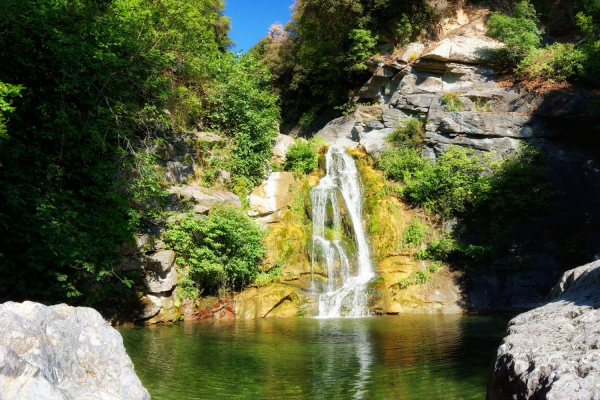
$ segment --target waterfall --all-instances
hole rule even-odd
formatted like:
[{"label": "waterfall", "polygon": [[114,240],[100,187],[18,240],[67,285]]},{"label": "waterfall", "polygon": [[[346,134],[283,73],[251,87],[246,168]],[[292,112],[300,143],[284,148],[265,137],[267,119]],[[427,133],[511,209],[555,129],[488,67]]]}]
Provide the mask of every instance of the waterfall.
[{"label": "waterfall", "polygon": [[[312,257],[312,289],[319,292],[319,318],[347,316],[354,317],[368,316],[366,284],[374,275],[367,240],[362,224],[362,205],[364,196],[362,184],[355,162],[342,146],[332,145],[326,155],[326,174],[311,191],[313,220]],[[343,228],[342,220],[345,215],[348,219],[352,228],[353,246],[346,245],[343,240]],[[326,270],[327,282],[319,288],[315,281],[315,265],[318,261],[321,268]]]}]

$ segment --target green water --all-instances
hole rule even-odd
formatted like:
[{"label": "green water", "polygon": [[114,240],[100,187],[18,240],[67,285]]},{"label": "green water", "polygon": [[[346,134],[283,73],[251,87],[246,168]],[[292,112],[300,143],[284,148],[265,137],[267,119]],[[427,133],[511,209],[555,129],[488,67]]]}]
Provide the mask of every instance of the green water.
[{"label": "green water", "polygon": [[134,363],[137,374],[154,399],[294,399],[299,398],[334,399],[484,399],[488,372],[493,355],[504,334],[508,320],[501,318],[465,316],[391,316],[374,318],[321,320],[306,318],[272,319],[249,321],[188,322],[180,325],[121,329],[125,346]]}]

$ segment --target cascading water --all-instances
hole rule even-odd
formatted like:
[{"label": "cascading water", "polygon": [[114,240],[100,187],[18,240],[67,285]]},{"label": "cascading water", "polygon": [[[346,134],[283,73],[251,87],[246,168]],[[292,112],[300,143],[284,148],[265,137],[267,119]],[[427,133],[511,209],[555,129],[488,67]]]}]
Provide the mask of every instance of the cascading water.
[{"label": "cascading water", "polygon": [[[368,316],[366,284],[374,275],[366,237],[362,224],[362,212],[363,190],[359,174],[354,161],[341,146],[331,145],[326,155],[326,174],[311,191],[313,218],[312,267],[313,274],[312,281],[313,290],[317,291],[314,272],[316,260],[320,259],[320,266],[326,270],[327,280],[319,296],[319,318],[342,317],[342,307],[344,316],[357,317]],[[353,238],[353,246],[345,246],[343,238],[342,210],[343,206],[352,228]],[[352,268],[350,258],[357,264]],[[355,246],[355,249],[344,249]]]}]

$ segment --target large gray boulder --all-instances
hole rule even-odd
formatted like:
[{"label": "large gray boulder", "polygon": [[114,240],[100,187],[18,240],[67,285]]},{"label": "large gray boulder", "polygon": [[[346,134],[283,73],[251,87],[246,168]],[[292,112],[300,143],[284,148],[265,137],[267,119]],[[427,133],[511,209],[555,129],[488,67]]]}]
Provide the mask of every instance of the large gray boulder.
[{"label": "large gray boulder", "polygon": [[135,374],[133,365],[125,350],[120,334],[105,321],[98,312],[90,308],[68,306],[63,304],[50,307],[31,302],[17,303],[10,302],[0,305],[0,400],[47,400],[52,399],[87,400],[150,399],[150,395]]},{"label": "large gray boulder", "polygon": [[487,393],[487,400],[522,399],[600,399],[600,309],[600,260],[566,272],[552,290],[548,304],[522,314],[510,321],[508,335],[498,350]]}]

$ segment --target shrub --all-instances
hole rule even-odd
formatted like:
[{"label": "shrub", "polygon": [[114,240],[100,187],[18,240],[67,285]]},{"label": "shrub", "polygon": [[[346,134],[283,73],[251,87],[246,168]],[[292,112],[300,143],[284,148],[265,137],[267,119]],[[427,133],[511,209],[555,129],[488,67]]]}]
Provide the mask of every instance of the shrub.
[{"label": "shrub", "polygon": [[492,110],[492,105],[490,101],[479,98],[476,98],[474,102],[474,111],[479,112],[491,112]]},{"label": "shrub", "polygon": [[514,5],[513,13],[511,16],[498,12],[492,12],[487,22],[489,28],[488,35],[498,39],[505,43],[507,47],[496,50],[496,60],[501,66],[508,67],[516,67],[520,60],[523,59],[528,51],[539,47],[541,36],[543,31],[537,28],[537,24],[538,18],[534,6],[525,0]]},{"label": "shrub", "polygon": [[415,148],[389,148],[380,154],[376,161],[377,167],[384,171],[386,178],[405,183],[409,182],[416,172],[422,170],[431,168],[431,162],[427,159],[422,159]]},{"label": "shrub", "polygon": [[455,92],[448,92],[443,94],[442,99],[442,103],[446,105],[446,111],[462,111],[463,107],[463,104],[460,98],[460,97],[459,93]]},{"label": "shrub", "polygon": [[562,82],[578,74],[583,69],[583,63],[587,57],[581,50],[575,48],[573,44],[557,43],[542,48],[531,50],[519,64],[516,71],[518,79],[533,80],[546,80],[551,83],[558,82]]},{"label": "shrub", "polygon": [[410,118],[403,123],[404,124],[399,126],[385,139],[394,146],[399,147],[405,147],[419,149],[421,146],[424,139],[424,125],[422,121],[416,118]]},{"label": "shrub", "polygon": [[432,241],[428,244],[426,249],[421,250],[415,254],[415,258],[419,260],[424,260],[428,259],[433,260],[439,262],[446,260],[449,254],[454,248],[454,244],[449,237],[444,236],[441,239]]},{"label": "shrub", "polygon": [[288,171],[293,171],[299,174],[306,174],[314,172],[318,166],[318,153],[315,145],[311,142],[304,140],[297,140],[287,149],[285,168]]},{"label": "shrub", "polygon": [[428,232],[428,227],[420,222],[418,219],[414,219],[405,229],[403,236],[403,240],[404,244],[410,247],[416,247],[421,245],[426,237]]},{"label": "shrub", "polygon": [[184,298],[193,298],[202,292],[215,293],[221,289],[241,290],[244,286],[252,282],[260,272],[260,263],[266,250],[262,242],[264,235],[263,231],[254,221],[244,214],[231,206],[219,206],[212,210],[207,217],[186,216],[177,223],[171,225],[169,230],[164,234],[166,244],[178,254],[177,263],[181,269],[180,278],[180,296]]},{"label": "shrub", "polygon": [[367,66],[363,62],[372,55],[378,38],[376,35],[374,38],[369,30],[361,29],[353,29],[349,34],[349,36],[351,43],[347,56],[348,60],[353,64],[348,69],[359,70],[366,70]]}]

